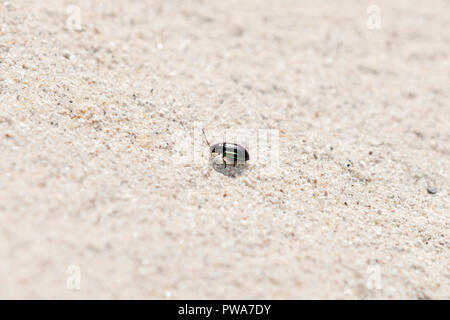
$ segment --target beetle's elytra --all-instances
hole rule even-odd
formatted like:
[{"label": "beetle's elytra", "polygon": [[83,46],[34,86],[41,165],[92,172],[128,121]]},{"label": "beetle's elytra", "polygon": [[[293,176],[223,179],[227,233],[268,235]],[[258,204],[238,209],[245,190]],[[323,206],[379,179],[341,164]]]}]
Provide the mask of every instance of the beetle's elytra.
[{"label": "beetle's elytra", "polygon": [[224,142],[225,143],[219,143],[214,145],[210,147],[211,154],[221,154],[224,161],[224,165],[226,168],[226,163],[229,162],[234,166],[237,164],[245,164],[245,162],[249,160],[249,153],[245,148],[240,145],[232,143],[228,143]]},{"label": "beetle's elytra", "polygon": [[203,130],[202,130],[206,142],[210,147],[210,151],[212,155],[221,155],[223,160],[224,167],[226,168],[227,163],[231,163],[234,167],[238,164],[244,164],[250,159],[248,151],[242,146],[238,144],[225,142],[212,145],[210,145]]}]

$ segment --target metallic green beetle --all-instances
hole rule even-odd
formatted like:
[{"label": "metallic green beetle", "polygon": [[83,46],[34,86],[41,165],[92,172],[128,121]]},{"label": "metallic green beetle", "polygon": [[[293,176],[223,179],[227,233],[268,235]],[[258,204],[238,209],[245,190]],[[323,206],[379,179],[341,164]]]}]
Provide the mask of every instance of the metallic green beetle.
[{"label": "metallic green beetle", "polygon": [[213,156],[218,154],[222,155],[222,158],[225,169],[228,161],[230,163],[234,166],[238,164],[244,164],[250,159],[248,151],[242,146],[238,144],[232,143],[222,142],[224,143],[218,143],[211,146],[208,141],[205,134],[204,130],[202,129],[203,134],[206,142],[210,148],[210,152]]}]

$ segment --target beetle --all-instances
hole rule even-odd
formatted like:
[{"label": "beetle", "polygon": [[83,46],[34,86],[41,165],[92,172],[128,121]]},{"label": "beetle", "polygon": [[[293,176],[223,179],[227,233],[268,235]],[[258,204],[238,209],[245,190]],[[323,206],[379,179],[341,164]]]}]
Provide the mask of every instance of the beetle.
[{"label": "beetle", "polygon": [[221,154],[224,166],[225,169],[228,161],[234,166],[238,164],[244,164],[250,159],[248,151],[242,146],[238,144],[232,143],[222,142],[224,143],[218,143],[211,146],[206,137],[204,130],[202,129],[203,134],[206,142],[210,148],[210,152],[212,156]]}]

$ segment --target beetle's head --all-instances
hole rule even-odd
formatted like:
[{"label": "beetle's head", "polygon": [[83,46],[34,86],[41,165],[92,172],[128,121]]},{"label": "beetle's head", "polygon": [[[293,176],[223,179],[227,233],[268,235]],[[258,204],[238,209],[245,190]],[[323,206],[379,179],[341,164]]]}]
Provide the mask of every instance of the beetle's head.
[{"label": "beetle's head", "polygon": [[223,151],[223,144],[221,143],[217,144],[216,144],[210,147],[210,153],[213,154],[221,154]]}]

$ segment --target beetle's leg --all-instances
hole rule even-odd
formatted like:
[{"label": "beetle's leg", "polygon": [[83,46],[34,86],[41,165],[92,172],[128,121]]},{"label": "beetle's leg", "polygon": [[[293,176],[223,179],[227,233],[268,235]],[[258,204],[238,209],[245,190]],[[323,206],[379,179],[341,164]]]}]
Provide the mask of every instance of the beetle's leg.
[{"label": "beetle's leg", "polygon": [[226,165],[225,156],[222,157],[223,160],[224,168],[226,168]]}]

